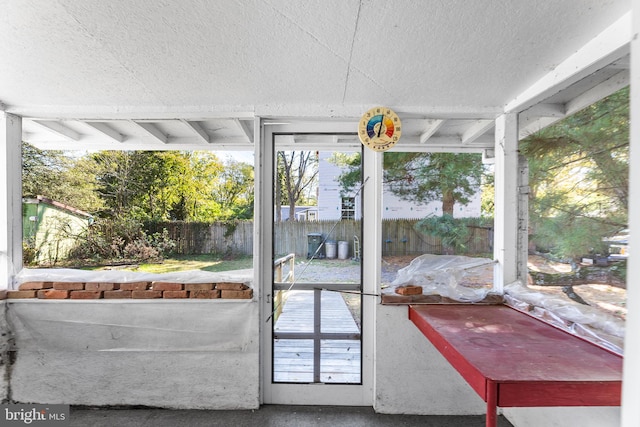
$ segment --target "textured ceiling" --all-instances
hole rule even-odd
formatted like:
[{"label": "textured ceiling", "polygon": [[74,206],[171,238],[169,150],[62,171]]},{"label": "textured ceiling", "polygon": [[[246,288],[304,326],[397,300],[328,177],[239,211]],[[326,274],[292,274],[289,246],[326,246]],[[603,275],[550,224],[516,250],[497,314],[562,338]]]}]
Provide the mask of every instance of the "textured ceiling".
[{"label": "textured ceiling", "polygon": [[[495,118],[513,100],[621,18],[630,8],[629,0],[521,0],[485,1],[328,0],[305,1],[263,0],[221,1],[193,0],[131,1],[76,0],[0,0],[0,101],[5,111],[40,120],[120,120],[109,125],[123,140],[138,141],[135,132],[124,129],[145,120],[173,120],[183,124],[182,130],[169,130],[173,124],[154,124],[161,132],[155,135],[143,126],[143,134],[160,144],[179,140],[182,131],[200,143],[239,138],[249,143],[253,116],[352,119],[373,105],[388,105],[410,120],[467,119],[479,129],[484,124],[473,121]],[[216,136],[205,129],[215,129],[215,119],[236,119],[224,125],[236,133]],[[93,135],[96,128],[82,124],[71,136]],[[37,129],[52,129],[35,122],[28,132],[36,138]],[[418,139],[431,129],[427,126],[417,130]],[[77,125],[57,121],[56,125],[72,129]]]}]

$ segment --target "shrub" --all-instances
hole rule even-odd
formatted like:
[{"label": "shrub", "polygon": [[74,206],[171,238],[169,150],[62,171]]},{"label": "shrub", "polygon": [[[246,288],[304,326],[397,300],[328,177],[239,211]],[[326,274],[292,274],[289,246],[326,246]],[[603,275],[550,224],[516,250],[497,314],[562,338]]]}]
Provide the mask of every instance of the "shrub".
[{"label": "shrub", "polygon": [[112,219],[100,218],[87,229],[84,238],[79,239],[79,243],[72,251],[72,258],[85,260],[94,263],[114,263],[148,261],[160,261],[168,254],[172,252],[176,245],[174,241],[170,239],[167,230],[149,235],[144,231],[142,223],[129,219]]}]

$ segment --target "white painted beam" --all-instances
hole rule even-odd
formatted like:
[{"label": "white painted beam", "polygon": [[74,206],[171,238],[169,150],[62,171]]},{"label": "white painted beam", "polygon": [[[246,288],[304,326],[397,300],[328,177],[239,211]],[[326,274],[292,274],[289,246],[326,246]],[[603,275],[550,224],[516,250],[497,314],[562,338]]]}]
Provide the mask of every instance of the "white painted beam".
[{"label": "white painted beam", "polygon": [[578,96],[566,104],[566,114],[569,115],[573,114],[629,85],[630,83],[630,74],[629,70],[624,70]]},{"label": "white painted beam", "polygon": [[629,53],[629,43],[631,39],[631,11],[622,17],[543,77],[506,105],[505,112],[510,113],[523,111],[543,101],[552,95],[566,88]]},{"label": "white painted beam", "polygon": [[555,117],[562,118],[566,116],[566,105],[559,103],[541,103],[535,105],[524,111],[519,114],[520,124],[524,120],[542,117]]},{"label": "white painted beam", "polygon": [[522,139],[566,117],[566,107],[564,104],[554,103],[542,103],[533,106],[519,114],[519,138]]},{"label": "white painted beam", "polygon": [[0,289],[11,289],[14,276],[22,269],[22,186],[21,171],[22,121],[21,117],[10,114],[0,113],[0,213],[0,248]]},{"label": "white painted beam", "polygon": [[244,120],[238,119],[234,119],[234,120],[247,137],[252,144],[254,141],[254,130],[252,126],[252,122],[248,122]]},{"label": "white painted beam", "polygon": [[34,123],[51,132],[64,138],[69,140],[76,141],[80,140],[81,136],[79,133],[57,121],[51,121],[33,120],[33,124]]},{"label": "white painted beam", "polygon": [[211,141],[211,137],[200,124],[194,121],[189,121],[184,119],[180,121],[185,125],[201,139],[203,143],[209,144]]},{"label": "white painted beam", "polygon": [[494,258],[497,262],[494,268],[494,290],[500,293],[504,292],[504,286],[515,281],[517,277],[518,255],[517,251],[518,241],[518,180],[519,171],[518,164],[518,119],[516,113],[502,115],[496,119],[495,132],[495,180],[494,237]]},{"label": "white painted beam", "polygon": [[[627,267],[627,285],[626,304],[628,311],[626,319],[626,327],[624,347],[625,357],[624,357],[621,419],[621,427],[635,427],[640,426],[640,362],[640,288],[637,281],[640,276],[640,251],[630,252]],[[630,142],[630,163],[629,179],[630,185],[629,208],[628,214],[630,234],[629,247],[640,248],[640,38],[640,3],[635,0],[632,4],[633,20],[632,24],[634,37],[631,43],[631,75]]]},{"label": "white painted beam", "polygon": [[462,144],[470,144],[483,135],[495,125],[495,120],[478,120],[470,126],[467,130],[465,130],[461,138]]},{"label": "white painted beam", "polygon": [[431,121],[428,127],[424,129],[420,136],[420,143],[424,144],[440,129],[445,122],[446,121],[441,119],[437,119]]},{"label": "white painted beam", "polygon": [[623,70],[587,91],[581,94],[565,104],[554,104],[544,103],[535,105],[520,114],[519,124],[520,128],[519,134],[522,139],[566,117],[575,113],[629,85],[630,81],[630,77],[629,70]]},{"label": "white painted beam", "polygon": [[151,123],[145,122],[138,122],[133,120],[130,122],[135,124],[144,130],[150,135],[156,139],[160,142],[164,144],[168,144],[168,136],[163,133],[158,127]]},{"label": "white painted beam", "polygon": [[83,123],[99,132],[110,139],[116,142],[121,143],[125,141],[125,137],[110,126],[106,123],[102,122],[88,122],[83,122]]}]

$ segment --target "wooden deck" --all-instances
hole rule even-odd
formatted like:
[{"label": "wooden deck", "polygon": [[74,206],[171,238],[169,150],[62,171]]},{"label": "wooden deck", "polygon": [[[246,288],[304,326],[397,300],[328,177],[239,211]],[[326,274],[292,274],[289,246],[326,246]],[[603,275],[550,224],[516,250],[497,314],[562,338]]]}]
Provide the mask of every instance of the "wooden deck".
[{"label": "wooden deck", "polygon": [[[320,382],[331,383],[361,383],[361,340],[323,339],[320,343]],[[314,339],[275,339],[274,344],[274,382],[297,382],[308,383],[314,381]],[[314,291],[290,291],[275,326],[275,332],[314,333]],[[323,291],[321,298],[321,333],[347,333],[358,334],[360,331],[340,293]]]}]

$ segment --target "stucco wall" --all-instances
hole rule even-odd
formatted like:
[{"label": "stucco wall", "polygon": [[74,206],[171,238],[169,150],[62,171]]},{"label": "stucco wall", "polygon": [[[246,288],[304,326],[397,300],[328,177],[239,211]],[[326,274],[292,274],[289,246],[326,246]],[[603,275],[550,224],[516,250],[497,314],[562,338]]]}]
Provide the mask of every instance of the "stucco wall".
[{"label": "stucco wall", "polygon": [[378,305],[376,324],[376,386],[374,407],[377,412],[384,413],[430,414],[437,415],[469,415],[485,413],[485,403],[422,334],[408,318],[407,306],[392,306]]},{"label": "stucco wall", "polygon": [[555,407],[553,408],[504,408],[503,412],[506,418],[516,427],[573,427],[577,426],[584,427],[616,427],[620,426],[620,407]]},{"label": "stucco wall", "polygon": [[9,380],[9,368],[10,360],[9,353],[11,338],[11,336],[6,319],[5,312],[7,306],[5,300],[0,300],[0,402],[8,402]]},{"label": "stucco wall", "polygon": [[141,405],[172,408],[216,409],[255,408],[259,407],[259,374],[258,303],[254,301],[195,300],[145,301],[65,301],[22,300],[8,303],[7,319],[15,338],[16,360],[11,369],[10,387],[12,400],[18,402],[101,406],[116,405]]}]

